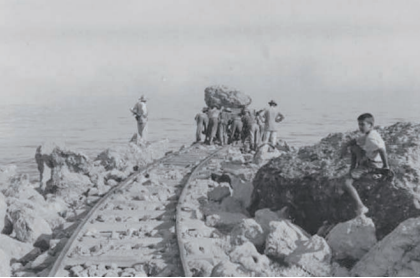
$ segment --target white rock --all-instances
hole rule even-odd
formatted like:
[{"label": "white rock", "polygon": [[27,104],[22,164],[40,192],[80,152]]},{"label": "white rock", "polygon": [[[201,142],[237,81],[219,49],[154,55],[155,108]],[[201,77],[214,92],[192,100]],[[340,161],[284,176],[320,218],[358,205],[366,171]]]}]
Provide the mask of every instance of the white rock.
[{"label": "white rock", "polygon": [[2,250],[6,252],[11,258],[18,260],[20,259],[27,254],[32,251],[33,247],[32,244],[25,243],[12,238],[6,235],[0,234],[0,250]]},{"label": "white rock", "polygon": [[249,271],[254,271],[260,276],[262,276],[258,274],[267,273],[270,268],[270,260],[266,256],[259,253],[258,252],[253,244],[249,242],[246,242],[242,245],[238,246],[237,245],[229,255],[231,262],[240,264]]},{"label": "white rock", "polygon": [[351,271],[351,276],[417,276],[420,272],[420,265],[419,261],[420,255],[420,218],[412,218],[403,222],[392,232],[375,245],[353,268]]},{"label": "white rock", "polygon": [[231,245],[242,245],[245,241],[249,241],[257,247],[259,247],[263,245],[265,241],[264,233],[261,227],[255,220],[251,219],[243,219],[241,223],[233,228],[231,235]]},{"label": "white rock", "polygon": [[285,257],[291,254],[300,245],[309,240],[309,235],[305,232],[299,227],[293,224],[287,220],[283,220],[279,221],[270,221],[270,232],[266,239],[265,249],[264,253],[269,256],[279,259],[285,259]]},{"label": "white rock", "polygon": [[5,251],[0,248],[0,277],[9,277],[11,276],[10,257]]},{"label": "white rock", "polygon": [[52,231],[49,224],[42,218],[37,215],[33,214],[35,213],[28,208],[17,203],[15,203],[9,206],[8,211],[13,224],[13,230],[15,234],[17,239],[23,242],[33,243],[42,235],[52,235]]},{"label": "white rock", "polygon": [[326,238],[328,244],[331,248],[333,253],[333,257],[337,260],[349,258],[359,260],[370,250],[370,248],[377,243],[375,226],[372,219],[368,218],[365,216],[360,216],[356,218],[346,222],[338,224],[330,231]]},{"label": "white rock", "polygon": [[290,255],[286,257],[285,261],[290,264],[298,265],[311,274],[315,276],[331,276],[331,262],[332,254],[331,249],[326,242],[324,238],[314,235],[312,238],[297,247]]}]

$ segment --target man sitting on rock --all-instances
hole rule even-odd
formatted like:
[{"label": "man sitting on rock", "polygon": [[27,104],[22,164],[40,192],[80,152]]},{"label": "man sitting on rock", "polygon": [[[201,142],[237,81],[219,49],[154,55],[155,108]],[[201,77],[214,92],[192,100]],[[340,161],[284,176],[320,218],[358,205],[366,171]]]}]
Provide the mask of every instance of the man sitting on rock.
[{"label": "man sitting on rock", "polygon": [[342,157],[346,152],[348,147],[350,147],[351,153],[351,160],[350,175],[346,180],[343,189],[349,193],[356,203],[357,207],[357,214],[359,215],[367,213],[368,209],[362,202],[359,195],[353,185],[353,180],[358,179],[364,174],[369,173],[373,173],[373,178],[378,179],[383,175],[392,176],[392,172],[389,168],[386,151],[385,144],[379,133],[373,129],[374,125],[374,116],[368,113],[366,113],[359,116],[358,119],[359,130],[363,133],[363,135],[343,145]]}]

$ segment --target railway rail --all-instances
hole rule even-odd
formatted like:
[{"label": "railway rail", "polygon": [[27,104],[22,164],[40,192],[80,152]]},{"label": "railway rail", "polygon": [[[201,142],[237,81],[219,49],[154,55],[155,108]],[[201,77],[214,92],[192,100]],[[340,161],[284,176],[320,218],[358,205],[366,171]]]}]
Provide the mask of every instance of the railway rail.
[{"label": "railway rail", "polygon": [[48,276],[155,276],[193,276],[186,266],[182,240],[177,233],[177,226],[179,222],[177,216],[179,199],[183,199],[191,181],[203,175],[209,176],[212,168],[210,159],[223,152],[224,148],[209,148],[198,145],[194,145],[178,152],[170,154],[140,170],[115,187],[96,203],[72,235],[56,260]]}]

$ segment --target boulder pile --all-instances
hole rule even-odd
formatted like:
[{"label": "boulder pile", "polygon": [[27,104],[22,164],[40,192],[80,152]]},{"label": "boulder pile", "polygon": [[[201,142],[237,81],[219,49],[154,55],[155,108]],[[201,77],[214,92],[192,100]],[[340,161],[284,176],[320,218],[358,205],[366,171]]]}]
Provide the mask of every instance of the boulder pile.
[{"label": "boulder pile", "polygon": [[[267,208],[277,210],[287,207],[293,222],[312,234],[316,233],[327,224],[332,225],[350,220],[355,217],[355,204],[348,194],[341,191],[339,189],[349,171],[350,163],[350,157],[340,158],[343,143],[357,136],[357,132],[331,134],[317,144],[286,152],[277,158],[273,159],[259,170],[254,180],[253,203],[249,211],[254,214],[258,209]],[[420,182],[420,126],[409,123],[398,123],[388,127],[377,129],[386,143],[390,167],[395,173],[394,181],[390,181],[383,178],[374,179],[372,174],[366,174],[353,183],[362,200],[369,210],[367,215],[372,219],[375,226],[377,239],[381,239],[388,234],[402,222],[408,218],[420,216],[419,204]]]}]

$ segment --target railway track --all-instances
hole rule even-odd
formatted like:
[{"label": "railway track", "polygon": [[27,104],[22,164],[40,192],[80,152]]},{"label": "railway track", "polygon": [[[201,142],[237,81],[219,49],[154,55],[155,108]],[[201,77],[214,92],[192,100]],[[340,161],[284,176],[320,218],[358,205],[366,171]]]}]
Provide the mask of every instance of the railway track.
[{"label": "railway track", "polygon": [[178,200],[188,191],[190,182],[201,176],[209,176],[212,169],[211,158],[222,152],[223,148],[211,148],[195,145],[165,157],[137,172],[107,193],[90,211],[74,232],[52,267],[49,276],[183,276],[191,276],[191,272],[185,266],[185,256],[183,250],[183,243],[177,233],[177,222]]}]

